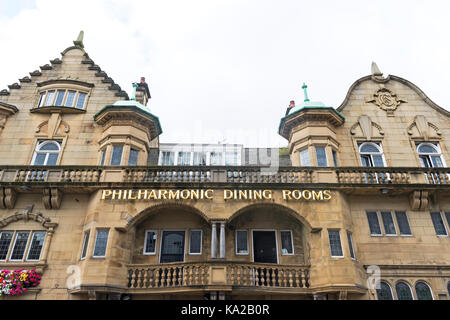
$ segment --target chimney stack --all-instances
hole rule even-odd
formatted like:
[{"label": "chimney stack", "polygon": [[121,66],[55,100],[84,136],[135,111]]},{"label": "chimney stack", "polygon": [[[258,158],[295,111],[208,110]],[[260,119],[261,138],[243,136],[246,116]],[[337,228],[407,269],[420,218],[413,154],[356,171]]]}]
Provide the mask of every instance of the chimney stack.
[{"label": "chimney stack", "polygon": [[146,106],[148,102],[148,101],[151,97],[148,85],[145,80],[145,77],[141,77],[140,82],[136,90],[136,101],[137,101],[143,105]]},{"label": "chimney stack", "polygon": [[286,115],[288,115],[289,111],[294,107],[295,107],[295,101],[293,100],[291,100],[289,105],[286,111]]}]

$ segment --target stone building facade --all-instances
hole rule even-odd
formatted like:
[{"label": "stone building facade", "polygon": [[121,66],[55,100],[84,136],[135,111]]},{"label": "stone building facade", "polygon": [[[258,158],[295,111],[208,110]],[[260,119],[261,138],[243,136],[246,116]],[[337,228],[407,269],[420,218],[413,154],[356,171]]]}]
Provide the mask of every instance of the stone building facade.
[{"label": "stone building facade", "polygon": [[450,171],[445,167],[449,159],[450,137],[449,112],[432,102],[417,86],[402,78],[391,75],[384,77],[374,63],[370,75],[357,80],[350,88],[343,103],[336,109],[308,99],[305,86],[305,101],[297,105],[292,101],[280,123],[279,132],[288,142],[288,149],[275,151],[284,160],[262,165],[242,161],[237,165],[190,165],[158,165],[159,136],[163,127],[148,105],[150,92],[144,78],[136,84],[131,98],[86,54],[81,36],[57,58],[0,92],[0,270],[34,269],[42,276],[42,282],[19,297],[3,295],[0,299],[373,299],[447,299],[450,293]]}]

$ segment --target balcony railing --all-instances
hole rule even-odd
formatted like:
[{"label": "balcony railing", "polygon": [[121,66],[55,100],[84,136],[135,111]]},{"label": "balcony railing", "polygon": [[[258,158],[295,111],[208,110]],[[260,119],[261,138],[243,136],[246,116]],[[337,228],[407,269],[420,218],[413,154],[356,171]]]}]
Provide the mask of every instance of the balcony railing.
[{"label": "balcony railing", "polygon": [[173,263],[153,265],[128,265],[128,287],[131,289],[164,289],[203,286],[214,284],[212,278],[212,268],[223,271],[224,281],[221,285],[244,287],[292,288],[307,288],[310,286],[309,281],[309,267],[301,265],[283,265],[251,263],[229,262],[223,262],[181,263]]},{"label": "balcony railing", "polygon": [[423,168],[401,167],[281,167],[277,168],[253,166],[173,166],[169,167],[163,166],[150,166],[146,167],[138,166],[119,167],[111,166],[106,167],[92,166],[0,166],[0,182],[39,183],[51,182],[70,183],[101,183],[105,182],[126,183],[168,183],[173,184],[178,183],[182,184],[191,183],[222,183],[277,184],[302,184],[315,183],[338,184],[381,185],[398,184],[396,185],[418,184],[450,185],[450,168]]}]

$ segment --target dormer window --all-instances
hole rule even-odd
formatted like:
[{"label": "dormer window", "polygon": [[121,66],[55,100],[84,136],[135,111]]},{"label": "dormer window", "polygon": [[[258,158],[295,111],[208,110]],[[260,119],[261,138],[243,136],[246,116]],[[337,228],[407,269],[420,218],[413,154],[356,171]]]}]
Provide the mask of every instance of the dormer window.
[{"label": "dormer window", "polygon": [[53,89],[40,92],[40,96],[39,101],[37,106],[38,108],[54,106],[59,106],[70,107],[78,109],[83,110],[85,109],[86,99],[88,93],[83,91],[78,90],[62,89]]}]

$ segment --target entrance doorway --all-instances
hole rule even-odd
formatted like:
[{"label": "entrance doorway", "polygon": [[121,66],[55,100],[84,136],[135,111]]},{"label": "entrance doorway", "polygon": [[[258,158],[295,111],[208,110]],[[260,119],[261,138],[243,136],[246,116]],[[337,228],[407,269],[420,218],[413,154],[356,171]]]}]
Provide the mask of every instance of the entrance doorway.
[{"label": "entrance doorway", "polygon": [[257,231],[253,230],[253,244],[254,262],[267,263],[278,263],[277,251],[276,240],[276,231]]},{"label": "entrance doorway", "polygon": [[177,262],[184,262],[185,240],[185,231],[163,231],[162,236],[162,240],[160,256],[160,263]]}]

